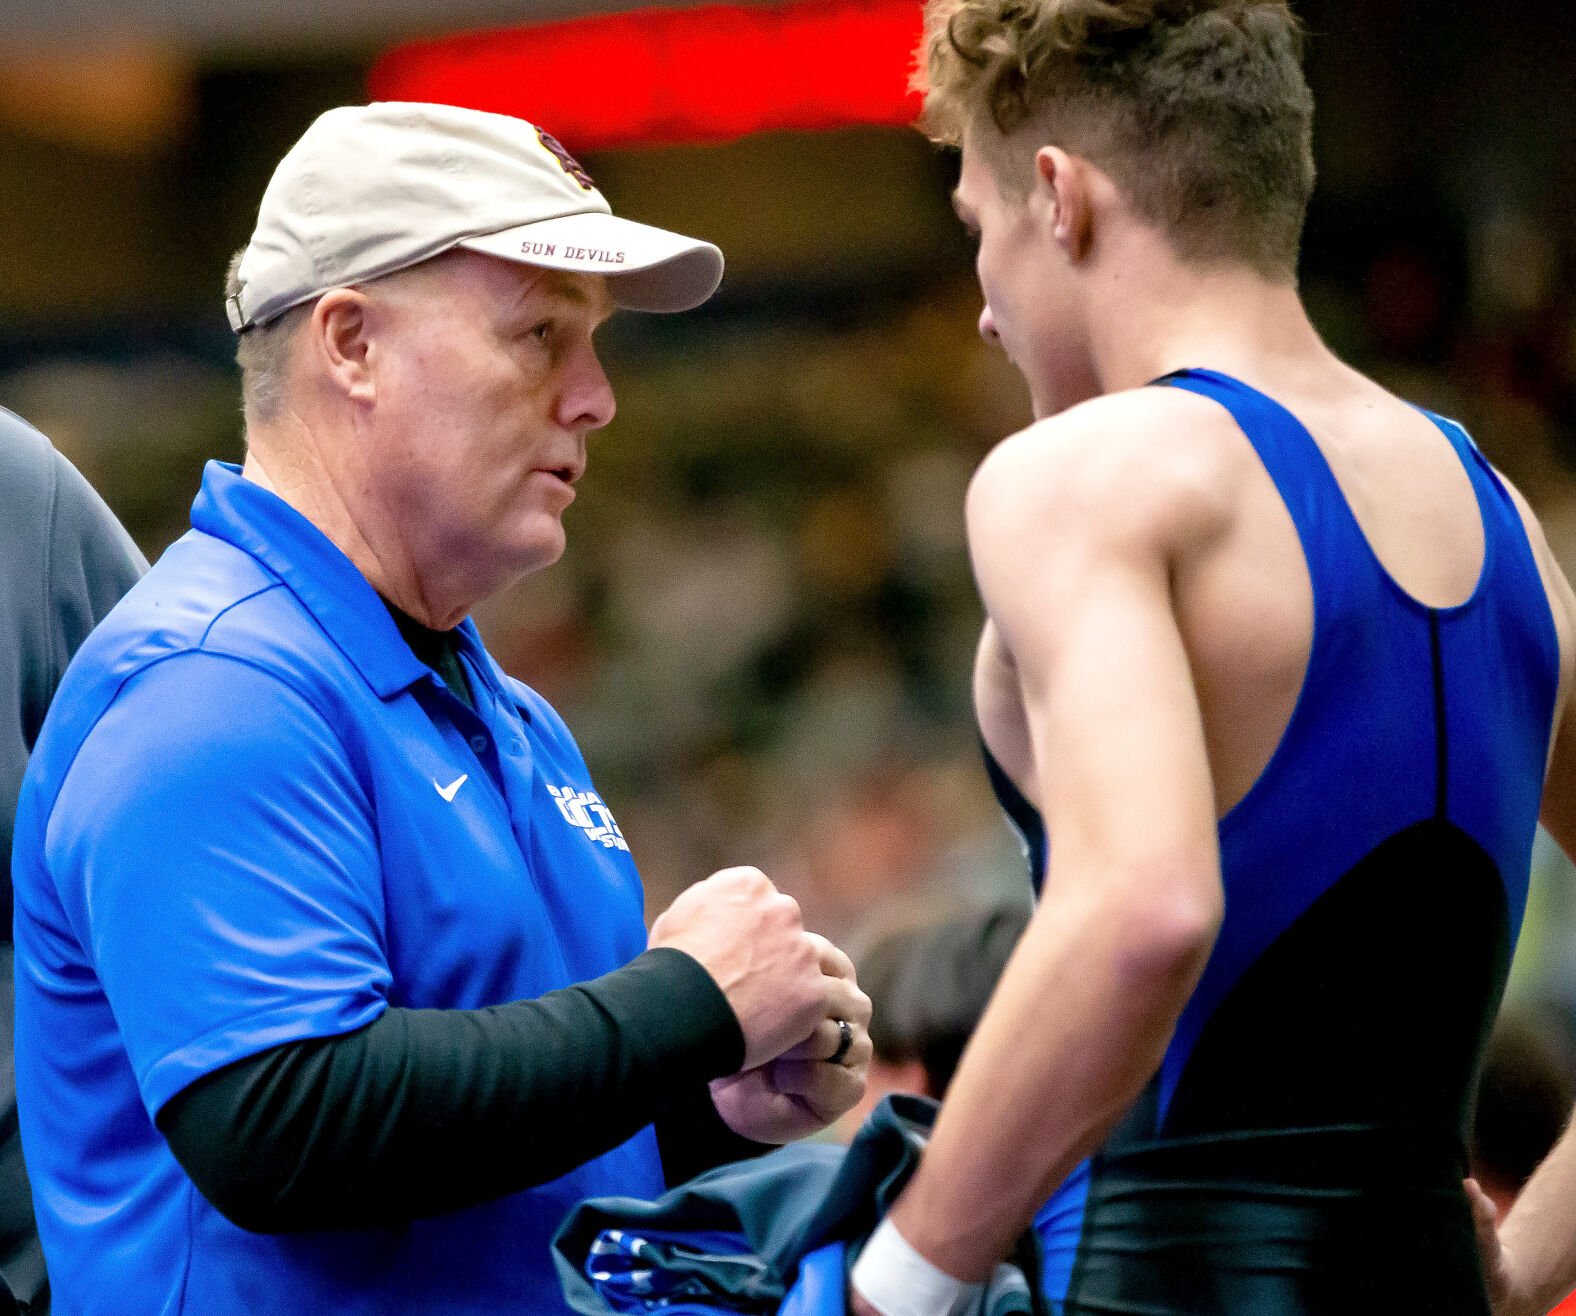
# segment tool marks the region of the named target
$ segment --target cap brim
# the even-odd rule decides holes
[[[713,244],[596,211],[545,220],[465,239],[456,245],[488,255],[541,267],[606,276],[611,295],[618,306],[636,311],[673,312],[691,309],[706,301],[720,284],[724,266],[722,252]]]

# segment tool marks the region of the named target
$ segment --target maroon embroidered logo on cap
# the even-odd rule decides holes
[[[589,174],[555,137],[538,127],[537,132],[540,143],[559,161],[566,173],[586,190],[593,190],[595,185]]]

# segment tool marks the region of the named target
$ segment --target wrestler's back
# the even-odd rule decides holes
[[[1188,371],[1165,398],[1225,512],[1224,531],[1175,568],[1174,599],[1199,698],[1220,817],[1227,917],[1216,952],[1157,1079],[1101,1153],[1040,1217],[1052,1261],[1052,1293],[1070,1312],[1357,1312],[1399,1309],[1482,1312],[1460,1177],[1459,1133],[1483,1036],[1498,999],[1526,888],[1513,833],[1530,835],[1556,693],[1571,647],[1542,538],[1461,436],[1341,366],[1265,373],[1248,389],[1229,377]],[[987,630],[975,683],[983,734],[1008,779],[1033,784],[1015,674]],[[1468,725],[1475,713],[1457,710],[1453,733],[1435,725],[1448,683],[1477,710],[1501,678],[1531,692],[1510,713],[1482,706],[1484,722],[1515,724],[1509,737]],[[1519,780],[1515,800],[1448,798],[1455,754]],[[1416,649],[1407,660],[1363,657],[1363,643]],[[1475,625],[1512,638],[1490,654],[1466,630]],[[1034,811],[997,776],[1006,803],[1034,828]],[[1365,709],[1373,710],[1383,745],[1363,752]]]
[[[1210,438],[1202,459],[1223,500],[1232,504],[1232,533],[1180,572],[1175,584],[1177,615],[1198,693],[1219,813],[1223,816],[1256,782],[1285,731],[1305,675],[1314,623],[1309,573],[1295,526],[1268,473],[1230,414],[1204,398],[1177,393],[1170,405],[1188,410]],[[1482,567],[1484,531],[1472,485],[1459,458],[1427,417],[1354,370],[1335,364],[1313,373],[1268,368],[1246,380],[1295,414],[1316,440],[1369,544],[1391,578],[1418,601],[1437,607],[1460,603],[1471,594]],[[1027,731],[1014,670],[987,623],[975,677],[976,706],[983,735],[998,763],[1035,805]],[[1553,599],[1553,562],[1529,514],[1525,516],[1547,592]],[[1573,648],[1563,611],[1554,610],[1563,650]]]

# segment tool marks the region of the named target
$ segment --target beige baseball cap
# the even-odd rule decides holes
[[[642,311],[682,311],[697,306],[715,292],[723,273],[723,256],[715,245],[614,216],[587,173],[550,134],[519,118],[438,104],[381,102],[330,110],[319,117],[278,165],[261,201],[257,225],[238,267],[239,291],[225,300],[230,326],[237,332],[266,322],[331,288],[366,282],[459,247],[530,265],[606,276],[616,305]]]

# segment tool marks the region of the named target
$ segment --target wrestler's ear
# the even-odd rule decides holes
[[[1091,166],[1083,159],[1055,146],[1045,145],[1036,152],[1034,163],[1033,200],[1050,237],[1064,252],[1070,261],[1080,260],[1089,249],[1093,216]]]
[[[376,316],[368,294],[359,288],[333,288],[322,295],[314,306],[308,329],[311,341],[309,349],[316,366],[327,378],[331,385],[351,401],[369,403],[375,396],[373,333]]]

